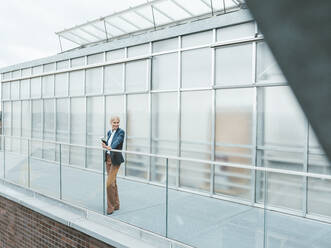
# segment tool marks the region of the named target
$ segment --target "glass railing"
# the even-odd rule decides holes
[[[216,161],[211,161],[180,157],[159,155],[139,152],[111,150],[115,153],[122,152],[126,160],[121,166],[116,181],[120,200],[119,209],[114,211],[111,215],[107,215],[107,166],[104,162],[106,157],[105,151],[100,147],[76,145],[59,142],[8,136],[0,136],[0,177],[4,180],[86,209],[195,247],[250,247],[254,248],[267,247],[330,247],[331,218],[329,199],[331,195],[331,175],[295,171],[278,168],[262,167]]]

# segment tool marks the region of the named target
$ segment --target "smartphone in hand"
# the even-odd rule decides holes
[[[107,141],[103,138],[100,138],[101,142],[102,142],[106,145],[107,145]]]

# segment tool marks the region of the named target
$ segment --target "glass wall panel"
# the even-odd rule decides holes
[[[137,46],[133,46],[128,48],[128,57],[132,57],[141,56],[149,54],[149,45],[148,43],[146,44],[139,45]]]
[[[87,56],[87,64],[91,64],[100,63],[104,62],[104,53],[97,53],[99,54],[95,54]]]
[[[2,76],[3,81],[4,80],[8,80],[12,78],[12,73],[10,72],[6,72],[8,73],[3,73]]]
[[[83,66],[85,65],[85,57],[79,57],[77,58],[71,59],[71,67],[73,68]]]
[[[31,131],[31,117],[30,102],[29,100],[26,100],[22,101],[22,130],[21,132],[23,137],[30,137]]]
[[[32,103],[32,138],[35,139],[42,139],[43,117],[43,109],[42,100],[33,100]],[[34,141],[32,142],[31,143],[31,154],[33,157],[42,158],[42,145],[40,141]]]
[[[157,154],[168,155],[172,155],[177,156],[178,124],[178,96],[177,91],[173,93],[156,93],[152,94],[152,153]],[[166,176],[164,172],[165,172],[165,165],[164,160],[156,158],[152,158],[151,173],[151,180],[160,182],[165,183]],[[173,160],[169,160],[169,181],[173,185],[176,181],[176,170],[177,162]]]
[[[68,69],[69,67],[69,60],[66,60],[62,61],[56,62],[56,66],[57,70],[59,70]]]
[[[100,148],[100,149],[87,149],[87,167],[101,170],[102,168],[103,154],[101,150],[100,151],[101,147],[100,137],[104,137],[104,106],[103,97],[88,97],[87,100],[87,146],[95,146]]]
[[[20,95],[21,99],[26,99],[30,97],[30,91],[29,86],[30,80],[28,79],[24,80],[21,80],[20,83],[21,84],[20,87]]]
[[[183,36],[182,39],[182,46],[183,48],[209,44],[212,43],[212,31],[205,31],[207,32],[203,32],[187,35]]]
[[[48,100],[44,100],[44,132],[43,139],[47,141],[55,141],[55,103],[54,99],[46,99]],[[55,159],[55,144],[53,143],[45,142],[43,145],[43,158],[49,160],[54,161]]]
[[[114,64],[116,65],[105,66],[104,69],[104,93],[110,93],[119,92],[123,92],[124,83],[123,80],[123,64]]]
[[[2,83],[2,99],[5,100],[11,99],[10,98],[10,82],[6,82],[8,83]]]
[[[30,76],[31,74],[31,68],[25,68],[27,69],[22,69],[22,77]]]
[[[178,48],[178,38],[176,37],[177,38],[173,38],[159,41],[153,42],[153,53],[161,52],[166,51],[173,50]]]
[[[19,87],[19,81],[13,81],[10,83],[11,87],[10,91],[11,97],[12,100],[16,100],[19,99],[20,90]]]
[[[35,78],[32,78],[30,82],[31,96],[31,98],[40,98],[41,96],[41,78],[39,77]]]
[[[125,56],[125,50],[123,49],[116,49],[118,50],[114,50],[106,52],[106,61],[109,61],[123,59]]]
[[[211,55],[212,50],[209,48],[204,48],[200,49],[187,51],[182,52],[182,87],[184,88],[207,87],[211,86],[211,70],[212,66]]]
[[[216,49],[216,84],[232,84],[253,83],[252,80],[252,44],[245,44],[243,45],[237,45],[222,47]]]
[[[70,144],[85,145],[86,141],[86,117],[85,108],[86,110],[85,103],[85,98],[72,98],[70,106],[71,107],[70,132]],[[85,161],[85,149],[80,147],[70,146],[70,163],[73,164],[84,167]]]
[[[73,96],[84,95],[84,83],[85,71],[83,70],[79,70],[81,71],[73,71],[69,73],[69,92],[70,96]]]
[[[21,102],[19,101],[16,101],[12,102],[12,135],[18,137],[20,136],[21,132]],[[12,139],[12,151],[18,153],[20,153],[20,146],[21,140],[18,138],[14,138],[16,139]]]
[[[43,67],[44,72],[50,72],[55,71],[56,64],[54,63],[47,63],[49,64],[44,64],[44,69]]]
[[[11,112],[12,114],[11,107],[11,102],[3,102],[3,134],[7,136],[11,136],[11,117]]]
[[[128,95],[127,98],[127,150],[131,151],[144,152],[149,152],[149,125],[148,102],[148,95],[144,94],[139,94],[137,95]],[[144,156],[134,155],[128,154],[127,156],[126,165],[127,175],[146,179],[147,175],[148,159]]]
[[[42,85],[43,97],[50,97],[54,96],[54,75],[48,75],[50,76],[46,76],[42,77]]]
[[[67,98],[58,98],[60,99],[56,99],[56,141],[65,143],[69,143],[70,136],[69,131],[69,99]],[[66,164],[69,163],[69,150],[68,146],[63,146],[62,144],[61,151],[61,158],[62,158],[61,162]],[[56,150],[56,157],[59,162],[60,152],[59,147],[57,145]]]
[[[130,62],[126,64],[126,90],[129,91],[133,91],[146,90],[147,88],[147,60],[139,60],[141,61]]]
[[[211,123],[212,115],[211,111],[212,101],[212,96],[210,91],[195,91],[193,92],[183,92],[182,95],[181,118],[181,156],[190,158],[194,158],[207,160],[211,160]],[[201,190],[208,191],[210,184],[209,180],[210,176],[210,166],[207,164],[184,162],[180,162],[180,182],[181,186],[195,188]]]
[[[100,66],[99,68],[95,68],[89,69],[86,70],[86,94],[101,94],[102,92],[102,69]]]
[[[176,89],[178,86],[178,57],[177,53],[171,53],[173,54],[168,54],[156,56],[153,57],[152,64],[152,89],[155,90],[172,89]]]
[[[255,24],[254,22],[251,22],[247,23],[236,25],[226,27],[218,29],[217,30],[217,41],[225,41],[238,39],[245,38],[253,38],[255,34]]]
[[[34,75],[43,73],[43,66],[42,65],[38,66],[32,67],[32,74]]]
[[[16,71],[12,71],[12,78],[20,78],[21,76],[21,71],[19,70],[14,70]]]
[[[266,82],[286,82],[286,79],[282,73],[279,67],[277,62],[273,56],[268,46],[265,42],[258,42],[257,45],[257,73],[256,78],[257,82],[265,83]]]
[[[68,96],[68,73],[60,73],[55,75],[55,96],[59,97],[60,96]]]
[[[216,130],[215,137],[216,143],[215,160],[220,162],[239,163],[248,165],[252,165],[252,149],[248,147],[252,145],[252,126],[254,99],[254,88],[244,88],[242,89],[224,89],[216,91]],[[222,166],[215,166],[215,192],[232,196],[249,199],[251,191],[251,171],[248,170]]]

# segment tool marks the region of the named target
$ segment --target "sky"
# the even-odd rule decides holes
[[[59,53],[60,51],[59,39],[55,32],[99,18],[130,7],[147,2],[147,0],[55,0],[12,0],[8,1],[2,0],[0,7],[0,68],[19,63],[49,56]],[[61,40],[64,49],[69,49],[72,43]]]

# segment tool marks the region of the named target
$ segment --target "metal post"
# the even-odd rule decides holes
[[[168,237],[168,194],[169,184],[168,180],[169,182],[168,175],[168,158],[166,158],[166,232],[165,236]]]
[[[103,154],[103,162],[102,160],[103,166],[103,175],[102,173],[103,179],[103,199],[102,197],[103,201],[103,214],[106,215],[106,211],[105,200],[106,202],[105,195],[105,187],[106,189],[105,180],[105,154],[104,150],[102,150]]]
[[[59,171],[60,175],[59,176],[60,190],[59,194],[60,192],[60,198],[62,201],[62,156],[61,154],[62,146],[63,145],[59,144]]]
[[[28,188],[32,187],[31,186],[31,171],[30,156],[30,149],[31,151],[30,146],[30,141],[28,138],[27,142],[28,140]]]
[[[263,213],[264,219],[264,235],[263,240],[264,244],[263,247],[266,248],[267,248],[267,218],[266,214],[267,210],[266,208],[267,202],[267,195],[268,197],[267,188],[267,171],[264,171],[264,208],[263,206],[264,215]]]
[[[5,180],[5,172],[6,174],[5,165],[5,136],[3,136],[3,171],[4,169],[3,173],[3,177]]]

